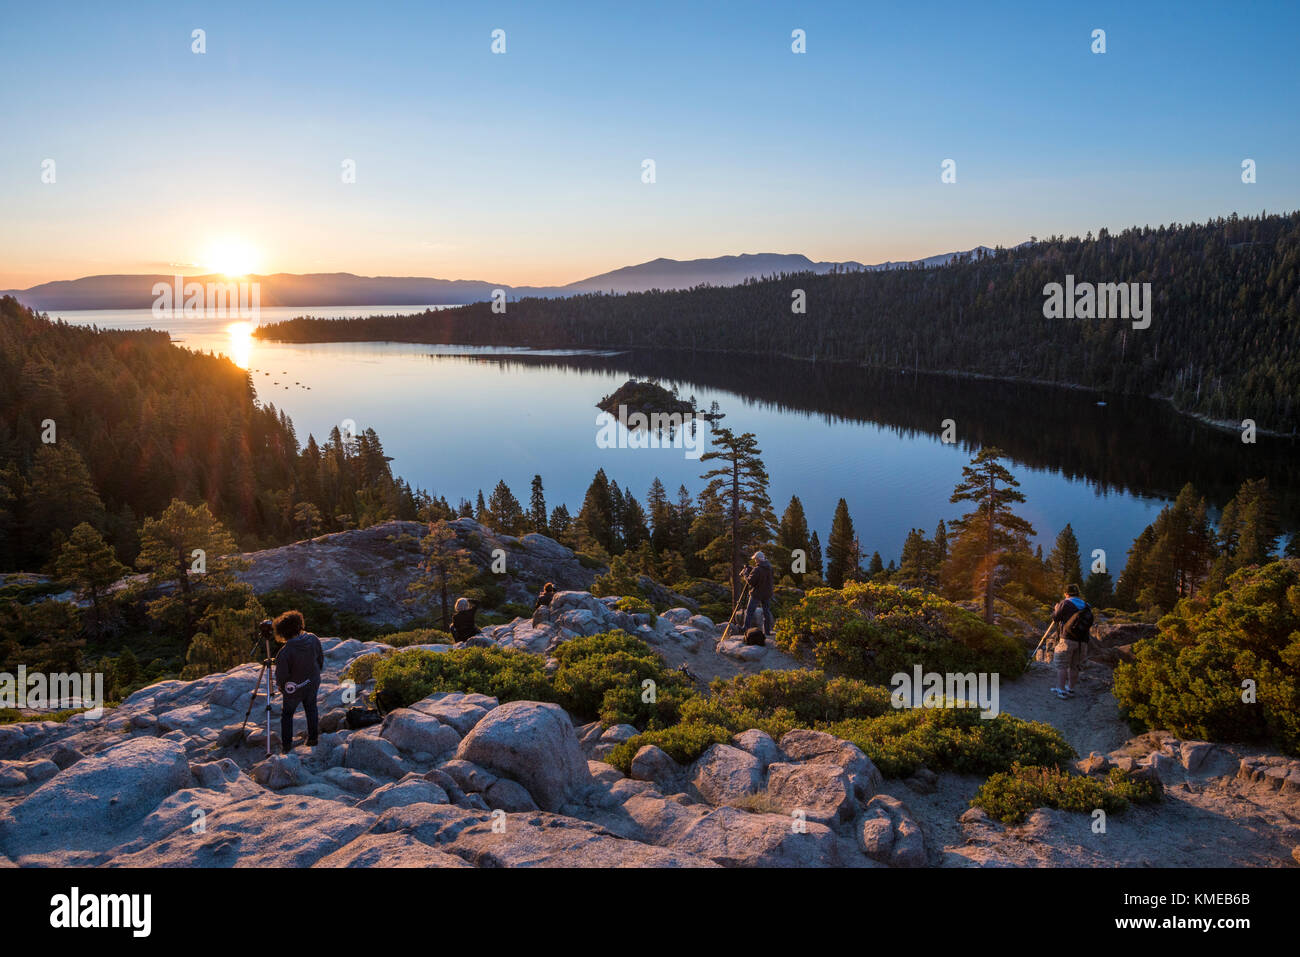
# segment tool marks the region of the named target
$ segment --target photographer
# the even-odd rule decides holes
[[[314,747],[318,740],[318,722],[317,695],[319,690],[321,669],[324,662],[323,649],[316,635],[304,631],[304,619],[300,612],[293,610],[282,614],[274,620],[275,639],[283,645],[276,655],[275,664],[276,679],[283,696],[281,723],[281,746],[283,753],[289,754],[293,746],[293,718],[299,704],[303,707],[307,724],[307,747]]]

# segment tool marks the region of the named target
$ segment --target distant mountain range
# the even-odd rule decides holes
[[[588,293],[622,293],[691,288],[699,285],[734,286],[749,280],[781,274],[811,272],[819,275],[837,271],[868,271],[943,265],[958,257],[991,250],[983,245],[972,250],[942,254],[911,262],[891,262],[869,265],[856,262],[815,262],[800,254],[747,254],[683,261],[662,258],[612,271],[562,286],[517,286],[473,280],[452,280],[416,277],[367,277],[344,273],[300,274],[281,273],[249,277],[260,282],[260,306],[454,305],[489,300],[496,289],[503,289],[510,298],[567,296]],[[0,291],[39,311],[148,308],[154,303],[153,284],[173,282],[170,274],[104,275],[44,283],[22,290]],[[226,282],[226,276],[215,274],[186,277],[186,281]]]

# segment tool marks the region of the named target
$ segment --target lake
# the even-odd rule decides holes
[[[398,475],[454,504],[505,479],[525,507],[533,474],[542,475],[549,508],[563,501],[574,514],[597,467],[643,502],[652,479],[658,475],[674,498],[678,484],[698,493],[705,466],[680,448],[599,448],[595,403],[631,377],[656,379],[705,408],[716,400],[731,430],[755,432],[771,479],[771,495],[777,516],[796,493],[825,545],[836,500],[845,497],[865,551],[896,559],[911,526],[932,533],[937,521],[961,514],[948,498],[975,449],[992,444],[1004,449],[1027,500],[1019,512],[1032,522],[1046,553],[1065,522],[1073,523],[1086,563],[1093,548],[1105,549],[1112,574],[1121,569],[1129,544],[1188,480],[1219,509],[1245,478],[1267,477],[1278,494],[1287,531],[1300,527],[1297,441],[1260,435],[1256,444],[1176,413],[1164,402],[1057,387],[933,375],[888,373],[835,364],[685,353],[545,351],[379,342],[302,344],[264,342],[252,337],[249,323],[183,317],[162,325],[146,310],[53,312],[68,322],[120,329],[167,328],[179,346],[226,354],[251,373],[259,398],[291,416],[301,443],[347,421],[377,431]],[[260,310],[263,323],[305,314],[351,316],[421,311],[424,307],[273,307]],[[939,440],[945,418],[956,422],[956,444]]]

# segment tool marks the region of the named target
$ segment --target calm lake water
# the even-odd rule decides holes
[[[167,328],[179,346],[225,354],[251,372],[260,399],[288,413],[302,442],[312,433],[320,440],[344,420],[378,431],[397,475],[454,503],[505,480],[526,506],[532,475],[542,475],[549,508],[564,501],[574,514],[597,467],[644,503],[649,484],[658,475],[674,498],[679,483],[698,493],[704,467],[679,448],[598,448],[595,403],[632,376],[657,378],[704,408],[716,400],[730,429],[756,433],[771,480],[771,495],[778,517],[792,494],[798,494],[824,545],[837,498],[845,497],[866,551],[897,559],[905,536],[913,525],[932,533],[937,521],[961,514],[948,498],[975,449],[991,444],[1006,450],[1027,501],[1020,511],[1034,526],[1046,552],[1065,522],[1073,523],[1085,559],[1094,548],[1105,549],[1112,574],[1120,569],[1130,543],[1188,480],[1220,508],[1243,479],[1266,476],[1283,497],[1282,512],[1288,531],[1298,528],[1300,452],[1296,441],[1261,437],[1256,445],[1173,412],[1166,403],[1059,388],[927,375],[885,374],[846,366],[694,354],[551,352],[395,343],[285,344],[253,339],[250,326],[221,319],[183,319],[161,324],[147,310],[55,312],[69,322],[109,328]],[[350,316],[422,311],[423,307],[263,308],[261,323],[304,314]],[[957,444],[940,442],[941,421],[956,420]]]

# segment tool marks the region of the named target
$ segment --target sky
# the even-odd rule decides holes
[[[1300,16],[1298,3],[608,3],[104,3],[18,4],[5,0],[0,43],[0,289],[104,273],[325,272],[474,279],[512,284],[560,284],[658,257],[685,259],[751,252],[802,253],[816,260],[879,262],[1053,235],[1296,209],[1300,175],[1300,68],[1294,51]],[[1257,183],[1241,182],[1241,163],[1256,162]],[[955,160],[956,183],[940,182],[946,159]],[[1105,29],[1106,52],[1091,52],[1095,29]],[[504,30],[505,54],[492,53],[493,30]],[[192,52],[196,28],[205,31],[206,53]],[[796,28],[806,34],[806,53],[791,49]],[[655,182],[642,182],[646,159],[654,160]],[[355,182],[343,182],[343,163],[355,163]]]

